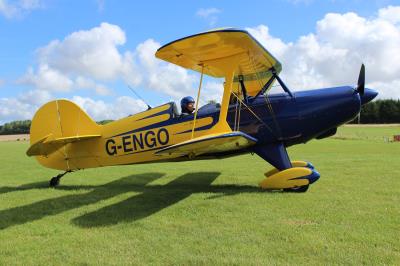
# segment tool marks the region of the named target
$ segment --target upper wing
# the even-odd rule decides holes
[[[258,140],[242,132],[236,131],[235,132],[212,134],[196,138],[167,147],[156,152],[157,155],[176,155],[194,157],[198,155],[218,153],[232,151],[242,149],[254,145]]]
[[[239,82],[239,76],[242,76],[246,86],[247,91],[249,95],[255,95],[272,75],[271,73],[272,67],[278,74],[282,69],[280,62],[276,59],[255,39],[245,30],[232,29],[226,29],[214,30],[186,37],[167,44],[160,48],[156,53],[156,57],[177,65],[200,72],[201,72],[204,65],[203,73],[215,77],[224,77],[228,67],[219,61],[232,56],[237,56],[237,64],[235,72],[234,82]]]

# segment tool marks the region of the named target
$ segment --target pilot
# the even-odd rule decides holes
[[[187,97],[182,98],[181,103],[181,108],[182,112],[181,116],[184,116],[192,114],[194,112],[195,108],[194,106],[195,102],[194,98],[190,96],[185,96]]]

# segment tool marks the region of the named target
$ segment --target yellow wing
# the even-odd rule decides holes
[[[201,137],[196,138],[170,146],[161,150],[160,150],[155,154],[160,155],[176,155],[194,157],[198,155],[218,153],[231,151],[243,149],[253,145],[258,141],[256,139],[244,133],[239,131],[225,133],[212,134]]]
[[[276,59],[255,39],[246,31],[229,28],[225,29],[214,30],[186,37],[167,44],[160,48],[156,53],[156,57],[185,68],[200,72],[202,71],[202,66],[204,66],[204,74],[216,77],[224,77],[227,72],[228,66],[221,64],[221,60],[235,56],[237,65],[235,71],[234,81],[238,86],[239,77],[243,77],[247,91],[249,95],[255,95],[270,78],[272,69],[274,69],[278,75],[282,68],[280,62]],[[234,85],[234,89],[238,87]]]

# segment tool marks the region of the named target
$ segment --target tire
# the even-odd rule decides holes
[[[294,188],[288,188],[283,190],[283,191],[288,192],[299,193],[303,193],[307,191],[309,187],[309,185],[304,185],[306,186],[302,186]]]

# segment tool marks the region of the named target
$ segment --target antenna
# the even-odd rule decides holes
[[[147,105],[148,109],[149,110],[153,108],[138,94],[136,92],[131,86],[127,85],[127,86],[135,95],[135,96],[141,100]]]

